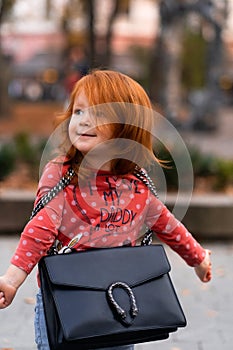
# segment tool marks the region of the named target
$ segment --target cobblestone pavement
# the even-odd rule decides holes
[[[166,248],[172,267],[172,271],[171,275],[186,315],[188,324],[186,328],[182,329],[170,336],[168,340],[152,343],[140,344],[136,346],[136,350],[220,350],[232,350],[233,346],[233,303],[232,299],[233,281],[233,272],[232,268],[233,254],[233,241],[231,242],[219,242],[203,243],[204,247],[212,249],[213,272],[214,276],[212,282],[208,284],[202,284],[196,277],[192,269],[185,264],[177,255],[168,248]],[[0,350],[35,350],[33,320],[34,322],[34,311],[35,295],[37,291],[36,278],[36,268],[20,288],[12,305],[8,308],[4,310],[0,310]],[[17,243],[17,237],[13,236],[0,236],[0,273],[4,272]]]

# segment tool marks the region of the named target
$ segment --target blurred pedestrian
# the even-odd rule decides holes
[[[68,56],[68,60],[67,65],[65,68],[64,85],[66,96],[66,104],[67,106],[67,101],[73,89],[75,84],[79,79],[87,74],[89,70],[89,66],[86,53],[84,48],[80,46],[76,46],[71,48]]]

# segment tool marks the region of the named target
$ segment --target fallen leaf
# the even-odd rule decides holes
[[[207,310],[207,316],[213,318],[217,316],[218,312],[215,310]]]
[[[24,301],[26,304],[30,304],[34,305],[35,303],[35,298],[30,297],[26,297],[25,299],[24,297]]]
[[[183,289],[181,292],[181,293],[183,296],[187,296],[191,294],[191,290],[189,289]]]

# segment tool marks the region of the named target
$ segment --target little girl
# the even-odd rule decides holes
[[[73,237],[75,243],[73,247],[77,251],[99,247],[135,245],[139,238],[144,224],[155,232],[158,238],[169,246],[183,258],[188,265],[192,266],[202,282],[211,281],[211,272],[210,251],[203,248],[188,231],[172,214],[160,200],[154,196],[144,183],[135,176],[135,169],[148,167],[154,162],[160,163],[153,153],[151,130],[154,126],[153,109],[150,101],[145,91],[137,82],[125,75],[117,72],[96,70],[79,80],[76,84],[72,93],[67,111],[60,117],[59,124],[62,128],[64,138],[61,142],[62,153],[46,165],[40,180],[35,203],[57,183],[71,166],[75,172],[72,182],[33,217],[24,228],[17,248],[11,260],[11,264],[4,275],[0,277],[0,308],[6,308],[13,300],[18,289],[35,266],[57,240],[65,247]],[[35,323],[36,343],[39,350],[49,350],[46,329],[40,291],[37,296]],[[134,345],[119,347],[123,349],[132,349]]]

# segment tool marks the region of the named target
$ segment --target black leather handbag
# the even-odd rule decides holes
[[[48,337],[51,350],[65,350],[92,349],[147,342],[160,340],[168,338],[170,333],[174,332],[180,327],[186,326],[186,319],[169,274],[170,265],[163,246],[159,244],[149,245],[152,232],[148,231],[146,238],[142,242],[142,246],[93,249],[82,252],[73,252],[69,254],[56,254],[42,258],[39,264],[39,270]],[[43,201],[42,207],[50,200],[51,196]]]
[[[96,249],[82,252],[49,256],[45,257],[40,261],[39,266],[41,285],[49,342],[51,350],[63,350],[90,349],[128,344],[133,344],[164,339],[169,337],[169,333],[176,331],[178,327],[186,326],[186,320],[169,275],[170,266],[162,245],[144,246]]]

